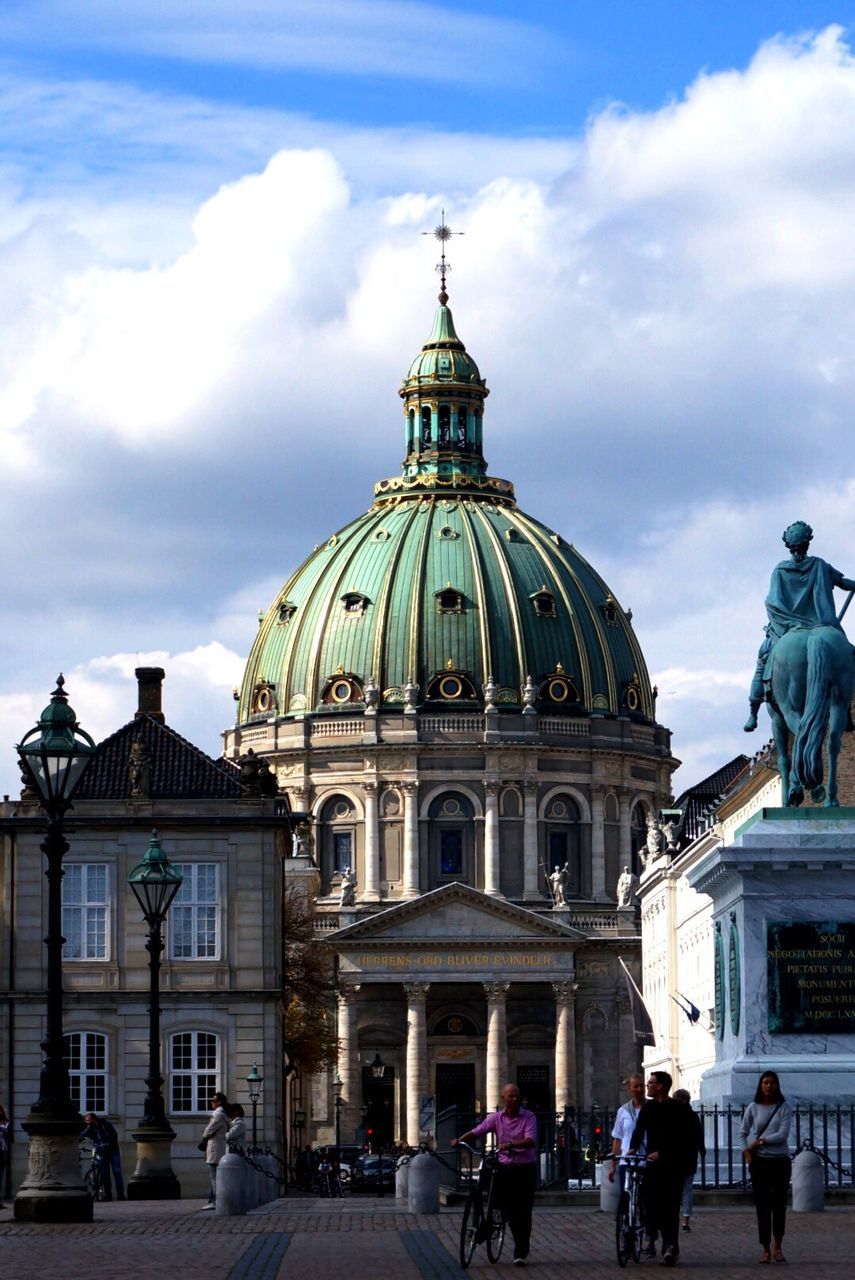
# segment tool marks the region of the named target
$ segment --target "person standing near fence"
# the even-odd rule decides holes
[[[789,1142],[792,1112],[781,1091],[779,1078],[774,1071],[766,1071],[760,1078],[754,1100],[744,1112],[740,1134],[752,1184],[752,1195],[756,1210],[761,1254],[758,1262],[768,1264],[773,1256],[776,1263],[784,1263],[782,1243],[785,1230],[786,1202],[791,1173]],[[774,1238],[774,1255],[771,1249]]]
[[[675,1266],[679,1257],[678,1239],[680,1202],[685,1179],[697,1152],[693,1112],[670,1097],[672,1078],[666,1071],[653,1071],[648,1080],[647,1088],[648,1100],[641,1109],[632,1138],[632,1152],[637,1152],[646,1144],[646,1166],[644,1184],[644,1196],[647,1232],[652,1240],[661,1234],[662,1244],[662,1261],[667,1266]]]
[[[211,1186],[209,1201],[205,1208],[211,1210],[215,1209],[217,1167],[227,1150],[226,1137],[229,1126],[229,1121],[226,1110],[228,1106],[227,1098],[223,1093],[218,1092],[213,1094],[210,1104],[212,1109],[210,1120],[203,1132],[200,1148],[204,1150]]]
[[[691,1169],[686,1173],[682,1194],[680,1208],[681,1223],[683,1232],[691,1232],[690,1222],[693,1208],[693,1188],[699,1157],[705,1155],[705,1144],[702,1120],[691,1107],[691,1096],[688,1090],[680,1088],[674,1092],[673,1097],[678,1104],[686,1106],[690,1112],[695,1124],[696,1134],[696,1142],[694,1156]]]
[[[517,1084],[507,1083],[502,1090],[503,1109],[491,1113],[470,1131],[451,1141],[453,1147],[460,1141],[471,1142],[474,1138],[490,1133],[495,1134],[499,1163],[497,1172],[500,1202],[514,1241],[514,1265],[524,1266],[529,1253],[534,1198],[537,1184],[537,1131],[535,1114],[521,1106],[521,1095]]]

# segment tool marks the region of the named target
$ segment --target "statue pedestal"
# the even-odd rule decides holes
[[[761,1073],[769,1068],[780,1075],[784,1094],[791,1103],[855,1103],[855,1075],[852,1070],[855,1034],[855,808],[763,809],[737,832],[732,845],[709,852],[686,876],[691,887],[712,897],[715,960],[716,1062],[701,1078],[701,1099],[706,1106],[741,1105],[752,1099]]]

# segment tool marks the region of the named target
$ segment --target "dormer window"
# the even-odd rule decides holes
[[[297,606],[293,602],[287,601],[282,601],[278,607],[278,620],[279,624],[286,625],[290,622],[296,611]]]
[[[618,608],[617,603],[610,593],[603,602],[599,606],[608,626],[616,626],[618,621]]]
[[[445,380],[450,378],[452,374],[452,363],[451,356],[447,354],[439,354],[437,360],[437,368],[439,377]]]
[[[540,618],[556,617],[555,598],[551,591],[544,585],[540,590],[530,595],[535,614]]]
[[[435,593],[438,612],[442,614],[463,613],[464,597],[460,591],[452,587],[450,581],[445,589]]]
[[[468,675],[455,669],[453,665],[447,667],[445,671],[435,676],[427,688],[426,696],[429,701],[441,700],[446,702],[473,701],[477,698],[475,687]]]
[[[574,682],[564,671],[563,666],[559,663],[556,667],[555,672],[546,678],[541,687],[540,698],[557,705],[569,707],[578,705],[581,700]]]
[[[345,613],[349,616],[360,617],[365,613],[367,606],[371,603],[368,597],[361,593],[355,592],[349,592],[341,597],[341,602]]]
[[[623,706],[625,710],[634,715],[642,714],[643,703],[641,685],[638,675],[635,671],[629,681],[625,684],[623,692]]]
[[[259,681],[253,690],[251,708],[252,713],[256,715],[267,715],[276,710],[275,687],[267,681]]]
[[[352,676],[339,669],[335,676],[327,682],[321,694],[321,701],[329,705],[340,706],[350,703],[364,701],[364,692],[361,682]]]

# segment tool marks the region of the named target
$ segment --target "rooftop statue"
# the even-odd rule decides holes
[[[848,724],[849,706],[855,687],[855,656],[840,623],[855,590],[855,583],[821,558],[807,554],[814,531],[804,521],[797,521],[786,529],[782,538],[792,556],[774,568],[766,601],[768,620],[749,694],[750,714],[744,728],[749,732],[757,728],[757,713],[762,702],[766,700],[771,718],[782,783],[783,805],[793,807],[800,805],[807,787],[814,802],[838,805],[836,773],[842,735]],[[833,590],[836,586],[850,592],[839,615],[835,611]],[[827,791],[823,784],[823,744],[828,730],[829,779]]]

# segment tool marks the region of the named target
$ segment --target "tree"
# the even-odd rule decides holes
[[[293,1066],[310,1075],[334,1065],[337,1057],[338,1044],[331,1007],[336,988],[334,971],[329,954],[316,940],[314,905],[300,886],[286,883],[283,901],[284,962],[283,967],[283,1006],[285,1047]]]

